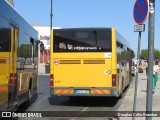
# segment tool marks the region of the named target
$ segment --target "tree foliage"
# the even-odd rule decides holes
[[[140,59],[142,59],[147,60],[148,58],[148,49],[142,49],[140,55]],[[160,51],[156,49],[154,49],[154,60],[159,59],[160,61]]]
[[[25,58],[26,59],[27,58],[31,58],[32,56],[32,45],[30,44],[23,44],[19,47],[21,48],[18,48],[19,52],[19,56]]]
[[[134,50],[132,54],[132,59],[134,59],[136,55],[135,56]]]

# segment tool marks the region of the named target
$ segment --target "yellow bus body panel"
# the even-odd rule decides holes
[[[9,53],[7,52],[8,53],[4,52],[1,52],[0,55],[0,105],[5,104],[8,100],[8,87],[9,73]]]
[[[54,64],[54,86],[57,87],[111,87],[112,83],[111,80],[112,74],[111,67],[111,60],[113,59],[105,59],[104,57],[106,53],[83,53],[74,53],[66,54],[60,53],[62,54],[56,54],[56,53],[52,56],[54,56],[54,60],[58,61],[58,64]],[[106,72],[110,71],[110,73],[109,74]]]

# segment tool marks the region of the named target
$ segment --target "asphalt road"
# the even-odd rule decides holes
[[[24,113],[28,111],[47,111],[52,114],[52,111],[58,111],[62,113],[64,111],[70,111],[66,114],[69,114],[69,112],[72,116],[72,112],[75,111],[79,112],[79,114],[88,111],[117,111],[120,106],[123,99],[126,93],[128,88],[125,91],[122,98],[121,99],[117,98],[109,97],[78,97],[73,99],[69,97],[59,96],[51,96],[50,93],[49,80],[49,76],[39,76],[38,87],[37,95],[34,96],[32,102],[31,106],[28,106],[22,105],[19,107],[19,111],[24,112]],[[73,116],[71,117],[60,117],[62,116],[56,117],[30,118],[18,118],[21,120],[91,120],[89,119],[94,120],[116,120],[116,118],[110,117],[111,118],[103,117],[103,113],[101,117],[88,117],[90,116],[83,117],[79,117],[77,118]],[[95,114],[92,112],[91,112],[91,114]]]

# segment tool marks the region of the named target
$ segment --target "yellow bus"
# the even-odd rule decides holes
[[[37,31],[32,28],[16,11],[12,6],[10,6],[8,2],[4,0],[0,0],[0,111],[7,111],[16,110],[17,107],[21,104],[26,101],[30,102],[32,96],[36,93],[37,89],[37,83],[38,75],[37,66],[38,47],[38,43],[36,42],[38,39],[38,35]]]
[[[122,95],[123,91],[128,84],[129,86],[130,80],[130,73],[131,61],[133,52],[130,47],[128,41],[117,32],[115,28],[68,28],[64,29],[56,29],[51,31],[50,62],[50,95],[65,96],[113,96],[117,97]]]

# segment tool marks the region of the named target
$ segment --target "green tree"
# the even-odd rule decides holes
[[[140,59],[142,59],[147,60],[148,58],[148,49],[142,49],[140,55]],[[154,49],[154,60],[157,59],[159,59],[160,61],[160,51],[156,49]]]
[[[25,58],[30,58],[32,55],[32,45],[30,44],[22,44],[18,50],[19,50],[19,56],[24,58],[27,59]]]
[[[140,55],[140,59],[142,59],[147,60],[148,58],[148,49],[142,49]]]
[[[135,57],[135,54],[133,50],[132,52],[132,59],[136,58]]]
[[[154,59],[159,59],[160,61],[160,51],[156,49],[154,51]]]

